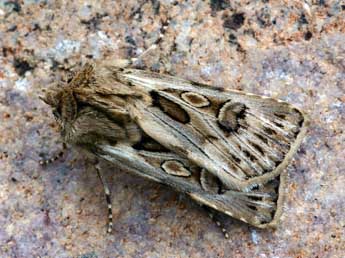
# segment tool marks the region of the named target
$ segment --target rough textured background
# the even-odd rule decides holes
[[[2,1],[0,5],[0,257],[344,257],[345,249],[345,186],[345,2],[328,0],[292,1],[172,1],[166,0],[138,1],[68,1],[38,0]],[[138,178],[103,163],[104,171],[112,185],[115,225],[113,235],[106,235],[106,207],[102,187],[95,173],[91,160],[72,149],[59,161],[44,168],[39,166],[38,159],[58,152],[59,148],[57,127],[47,106],[37,98],[51,81],[60,80],[67,70],[75,69],[89,60],[107,57],[124,58],[135,56],[150,46],[157,37],[164,21],[168,16],[171,21],[158,50],[142,62],[148,69],[163,70],[164,66],[170,66],[170,73],[198,81],[280,98],[294,104],[309,113],[311,120],[308,136],[289,168],[290,176],[286,209],[280,226],[276,231],[259,230],[228,218],[226,225],[231,237],[227,241],[202,209],[188,199],[162,186]]]

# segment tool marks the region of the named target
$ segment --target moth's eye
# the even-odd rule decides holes
[[[52,110],[52,112],[56,119],[57,118],[61,118],[61,108],[59,107],[55,108]]]

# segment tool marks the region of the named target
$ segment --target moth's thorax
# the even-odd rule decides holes
[[[44,101],[52,107],[52,111],[59,125],[62,137],[65,142],[73,144],[94,145],[97,143],[113,143],[121,141],[133,144],[140,140],[142,132],[134,121],[130,117],[128,107],[130,100],[135,95],[131,89],[114,79],[116,76],[116,69],[106,69],[108,68],[96,69],[94,66],[88,65],[78,72],[68,85],[60,86],[54,86],[47,91]]]

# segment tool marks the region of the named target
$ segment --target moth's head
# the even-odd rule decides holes
[[[74,120],[76,116],[77,110],[76,105],[76,101],[71,90],[69,89],[68,85],[58,84],[52,84],[47,89],[43,91],[44,95],[39,98],[51,107],[53,115],[61,128],[65,128],[66,124]]]
[[[47,104],[52,108],[52,112],[54,116],[57,120],[60,120],[61,118],[61,101],[63,89],[64,88],[60,86],[62,85],[54,84],[53,84],[48,87],[48,89],[43,89],[43,96],[42,94],[39,98]]]

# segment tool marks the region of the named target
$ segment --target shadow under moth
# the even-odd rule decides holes
[[[282,210],[287,173],[285,169],[299,147],[306,130],[307,120],[304,114],[296,108],[280,100],[237,91],[214,87],[158,73],[130,68],[130,61],[87,63],[68,84],[50,87],[42,99],[51,106],[54,115],[60,127],[63,140],[67,144],[77,145],[127,171],[171,187],[178,191],[186,194],[199,203],[259,228],[273,227],[277,225]]]

